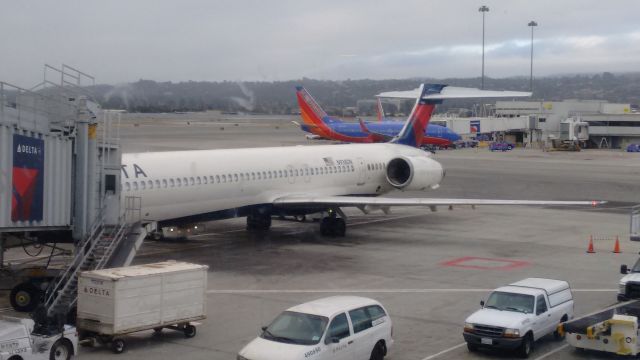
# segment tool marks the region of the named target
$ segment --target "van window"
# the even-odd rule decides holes
[[[332,338],[342,339],[350,336],[350,331],[348,322],[346,314],[343,313],[338,315],[331,321],[327,335],[325,339],[325,343],[327,344],[331,343]]]
[[[545,300],[543,295],[539,295],[537,298],[536,303],[536,315],[539,315],[545,313],[547,310],[547,308]]]
[[[372,321],[374,321],[383,317],[387,315],[386,314],[385,312],[380,306],[376,305],[371,305],[373,306],[368,306],[366,309],[371,320]]]
[[[364,308],[353,310],[348,312],[351,319],[353,326],[354,333],[358,333],[372,327],[371,321]]]

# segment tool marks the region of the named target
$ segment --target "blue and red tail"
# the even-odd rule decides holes
[[[392,142],[415,147],[419,147],[422,143],[426,129],[436,105],[442,102],[442,100],[426,99],[424,97],[430,94],[440,93],[446,85],[438,84],[422,84],[419,89],[419,95],[413,108],[403,128],[397,136]]]

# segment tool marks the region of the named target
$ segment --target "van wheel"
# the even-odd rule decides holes
[[[528,358],[532,351],[533,343],[532,336],[528,333],[523,339],[522,343],[520,346],[518,350],[518,355],[522,358]]]
[[[383,359],[385,355],[385,348],[382,342],[378,342],[374,347],[371,354],[370,359],[371,360],[383,360]]]

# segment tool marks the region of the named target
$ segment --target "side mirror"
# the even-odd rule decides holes
[[[340,342],[340,339],[336,337],[332,337],[331,340],[331,342],[336,344]]]
[[[624,265],[621,265],[620,269],[620,273],[625,275],[629,273],[629,269],[628,269],[627,265],[623,264]]]
[[[267,330],[268,327],[266,326],[262,326],[261,329],[263,332]]]
[[[481,300],[480,303],[481,307],[484,307],[485,303],[484,300]]]

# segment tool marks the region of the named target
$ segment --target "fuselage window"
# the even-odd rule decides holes
[[[310,175],[314,176],[312,175],[314,175],[314,170],[312,167],[310,170]]]
[[[257,172],[257,180],[261,180],[261,173],[259,172]]]
[[[282,170],[278,170],[278,177],[282,178],[283,176]]]
[[[192,177],[190,177],[189,181],[189,185],[192,185],[192,187],[195,183],[195,179]]]
[[[153,181],[149,180],[147,184],[149,189],[153,189],[154,188],[153,183]]]
[[[170,179],[169,182],[170,182],[170,186],[172,189],[175,185],[174,179]]]
[[[180,178],[177,178],[176,181],[176,186],[179,187],[180,187],[182,183]]]
[[[266,171],[263,171],[262,174],[264,180],[268,179],[267,178],[267,175]]]
[[[295,168],[294,173],[296,177],[300,175],[299,174],[298,169],[296,169]]]
[[[289,176],[293,177],[294,176],[294,172],[293,169],[289,169]]]
[[[167,188],[167,181],[168,180],[164,179],[162,181],[162,186],[163,188]]]
[[[131,190],[131,186],[128,181],[127,183],[126,181],[125,186],[125,191],[129,191]]]
[[[226,175],[222,175],[222,182],[225,183],[226,183]]]
[[[232,175],[230,174],[228,174],[228,178],[227,176],[228,182],[232,182]]]
[[[202,184],[201,179],[202,178],[198,176],[197,178],[196,176],[196,183],[197,185],[201,185]]]
[[[140,188],[141,190],[145,190],[146,188],[146,186],[145,181],[141,181],[140,186]]]
[[[155,180],[155,187],[157,188],[161,188],[161,185],[160,180]]]
[[[245,180],[248,181],[250,180],[250,176],[249,173],[245,173]]]
[[[287,170],[284,170],[283,174],[284,172],[284,177],[287,178],[288,177],[288,173]]]
[[[351,170],[352,172],[356,170],[355,169],[353,165],[351,165]]]
[[[210,176],[209,177],[209,181],[212,185],[214,183],[215,179],[213,175],[212,175]]]
[[[133,186],[133,190],[136,191],[138,190],[138,186],[137,182],[134,181],[132,184]]]
[[[184,186],[188,186],[189,183],[187,178],[185,177],[184,176],[183,181]]]
[[[203,184],[208,184],[208,180],[207,176],[205,176],[202,178]]]
[[[239,180],[238,174],[234,174],[234,182],[238,182]]]
[[[367,170],[370,171],[371,169],[371,165],[369,164],[367,164]]]

